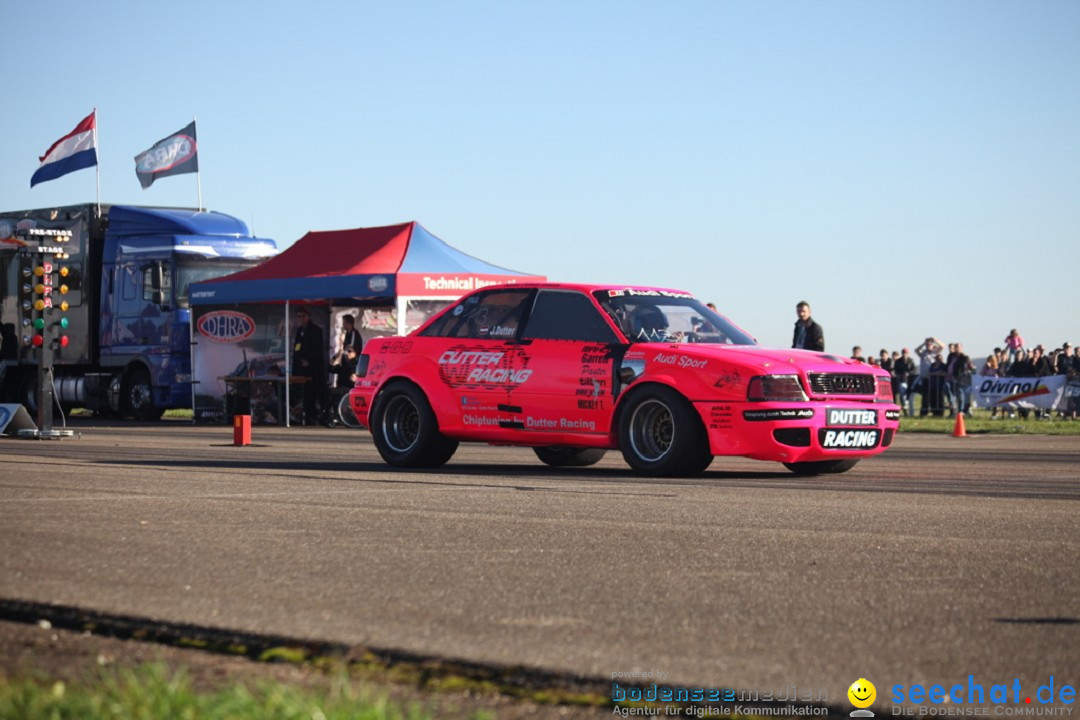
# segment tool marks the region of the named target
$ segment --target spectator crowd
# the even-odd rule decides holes
[[[958,413],[970,414],[972,399],[972,378],[976,375],[991,377],[1041,377],[1061,374],[1072,380],[1080,380],[1080,347],[1075,348],[1068,342],[1048,353],[1042,344],[1029,348],[1015,328],[978,368],[959,342],[944,344],[935,337],[928,337],[912,352],[907,348],[890,352],[883,348],[877,357],[864,357],[861,347],[855,346],[851,358],[881,367],[891,373],[894,399],[909,417],[916,415],[916,398],[920,399],[918,410],[920,416],[954,416]],[[1060,411],[1063,417],[1075,419],[1079,410],[1076,396],[1067,396],[1067,405]],[[1036,417],[1047,417],[1049,413],[1036,410]],[[991,408],[991,417],[999,416],[998,408]],[[1026,418],[1028,410],[1016,410]]]

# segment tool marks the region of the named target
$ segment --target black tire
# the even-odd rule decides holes
[[[847,459],[845,460],[833,460],[809,462],[783,463],[786,467],[796,474],[806,476],[824,474],[837,474],[845,472],[857,465],[858,459]]]
[[[165,409],[154,406],[153,398],[153,388],[149,371],[140,364],[129,369],[123,378],[121,393],[121,413],[141,421],[151,421],[160,419]]]
[[[619,418],[619,443],[624,459],[637,472],[653,476],[689,476],[701,473],[712,461],[706,430],[698,414],[684,397],[668,387],[657,385],[641,387],[628,398]]]
[[[37,371],[25,373],[20,381],[19,380],[16,402],[22,404],[33,419],[37,422],[38,396],[38,382]]]
[[[443,465],[452,457],[458,446],[458,441],[447,438],[439,432],[436,417],[424,393],[416,386],[408,382],[398,381],[390,384],[379,393],[373,408],[371,430],[375,445],[383,459],[389,464],[397,467],[430,468]]]
[[[353,412],[349,399],[349,394],[347,393],[341,397],[338,403],[337,412],[337,416],[345,427],[354,428],[362,428],[363,424],[359,418]]]
[[[559,446],[551,447],[534,447],[533,449],[538,458],[544,463],[553,467],[585,467],[593,465],[600,461],[606,453],[606,449],[598,448],[583,448]]]

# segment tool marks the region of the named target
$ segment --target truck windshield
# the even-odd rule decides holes
[[[233,273],[251,267],[261,261],[232,258],[209,258],[196,256],[178,258],[177,265],[177,273],[176,294],[178,307],[185,308],[189,307],[189,289],[191,284],[201,282]]]
[[[726,318],[706,306],[691,296],[681,293],[648,289],[598,290],[593,295],[631,343],[656,342],[755,345],[756,341]]]

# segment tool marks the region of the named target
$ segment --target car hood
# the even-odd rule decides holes
[[[883,369],[847,357],[812,351],[791,349],[773,348],[750,345],[675,344],[649,343],[632,346],[628,354],[628,358],[636,352],[643,353],[646,358],[655,362],[680,365],[679,358],[689,358],[715,362],[726,365],[734,365],[765,374],[781,374],[797,372],[860,372],[878,375],[888,375]]]

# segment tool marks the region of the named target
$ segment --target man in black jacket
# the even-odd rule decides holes
[[[913,401],[914,393],[913,382],[916,375],[916,367],[909,350],[905,346],[900,357],[895,360],[892,371],[892,383],[895,402],[903,407],[907,405],[907,414],[913,415]]]
[[[303,388],[304,424],[313,424],[318,423],[329,406],[326,349],[321,328],[312,322],[307,308],[301,307],[296,312],[296,318],[299,323],[295,333],[292,357],[292,374],[298,377],[303,377],[308,379]]]
[[[796,307],[798,319],[795,324],[795,328],[792,347],[798,349],[804,349],[824,352],[825,347],[822,327],[812,319],[810,305],[805,301],[800,301]]]

